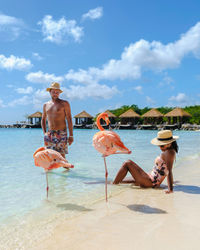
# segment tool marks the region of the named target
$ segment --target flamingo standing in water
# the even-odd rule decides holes
[[[33,156],[34,158],[35,166],[42,167],[44,168],[46,174],[46,178],[47,188],[46,187],[47,193],[47,200],[48,198],[48,192],[49,188],[48,183],[48,171],[56,168],[63,167],[72,168],[75,166],[71,164],[60,154],[60,153],[51,149],[47,149],[44,147],[39,147],[35,152]]]
[[[101,113],[97,118],[96,122],[97,126],[100,131],[95,134],[93,138],[93,146],[94,146],[96,150],[100,152],[104,158],[105,170],[105,177],[106,181],[105,182],[106,201],[107,203],[107,180],[108,174],[106,162],[106,157],[112,154],[130,154],[131,152],[123,143],[120,138],[115,132],[111,131],[107,131],[101,126],[100,121],[101,119],[105,120],[105,121],[107,125],[111,122],[110,121],[108,117],[108,114],[104,112],[105,113]]]

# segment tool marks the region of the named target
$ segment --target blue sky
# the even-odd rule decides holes
[[[1,0],[0,13],[0,124],[7,124],[25,120],[26,115],[42,110],[43,103],[49,100],[49,94],[46,89],[52,81],[59,81],[63,90],[61,98],[66,99],[70,102],[73,116],[84,110],[93,115],[105,110],[117,108],[123,105],[137,104],[140,108],[146,107],[200,105],[200,0],[194,0],[170,0],[166,1],[160,0],[123,0],[75,0],[71,1],[65,0],[39,0]]]

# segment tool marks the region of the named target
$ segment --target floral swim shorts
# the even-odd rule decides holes
[[[64,155],[67,154],[68,154],[68,146],[67,141],[68,143],[67,131],[65,130],[49,130],[44,136],[44,144],[47,149],[52,149]]]

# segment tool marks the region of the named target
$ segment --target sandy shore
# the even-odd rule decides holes
[[[32,249],[42,249],[55,250],[53,249],[88,250],[127,250],[140,249],[148,250],[167,249],[195,250],[200,249],[199,243],[200,237],[200,159],[186,160],[182,166],[174,169],[174,179],[176,183],[173,194],[165,194],[163,189],[142,189],[127,185],[127,191],[123,192],[115,197],[110,197],[107,205],[104,200],[90,207],[90,211],[86,212],[79,216],[68,220],[56,227],[51,236],[33,247]]]

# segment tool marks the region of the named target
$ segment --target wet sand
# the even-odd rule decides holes
[[[32,249],[50,250],[58,249],[83,250],[117,250],[150,249],[154,250],[167,249],[195,250],[199,249],[200,235],[200,159],[189,159],[174,169],[174,180],[176,181],[173,194],[165,194],[166,181],[160,189],[143,189],[128,185],[126,190],[114,197],[109,197],[108,204],[103,200],[87,208],[89,211],[85,212],[79,216],[68,220],[65,220],[54,229],[50,237],[32,246]]]

